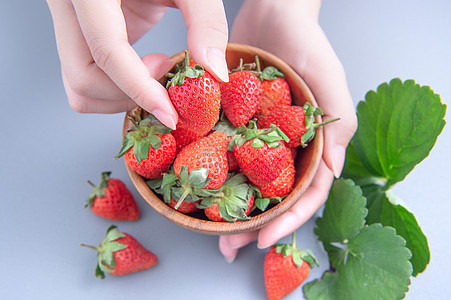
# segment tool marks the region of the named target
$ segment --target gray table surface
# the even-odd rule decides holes
[[[230,299],[265,299],[262,265],[265,252],[252,244],[242,249],[234,263],[227,264],[217,248],[218,238],[185,230],[171,223],[151,209],[135,190],[126,172],[123,160],[113,160],[119,148],[123,114],[103,115],[74,113],[69,107],[62,84],[50,13],[44,1],[3,1],[0,11],[0,129],[0,221],[2,232],[0,247],[0,299],[212,299]],[[448,105],[451,94],[451,17],[451,2],[443,0],[427,1],[369,1],[349,0],[345,1],[324,1],[320,21],[346,70],[350,89],[355,103],[363,99],[367,91],[395,77],[414,79],[420,84],[431,86]],[[432,257],[426,272],[413,279],[406,299],[445,299],[451,290],[448,280],[449,262],[450,214],[450,129],[447,125],[430,155],[394,190],[415,214],[429,240]],[[111,170],[114,177],[121,178],[131,189],[142,212],[142,218],[135,223],[115,222],[121,230],[130,233],[159,256],[160,262],[154,269],[119,278],[110,276],[103,281],[94,278],[95,253],[78,246],[80,242],[96,244],[102,239],[106,229],[112,222],[98,218],[83,208],[83,202],[90,191],[86,179],[98,182],[100,171]],[[179,12],[171,9],[155,29],[134,46],[140,55],[153,52],[172,54],[186,48],[185,27]],[[319,278],[328,265],[326,256],[313,235],[314,220],[312,219],[297,231],[298,245],[311,249],[320,260],[321,267],[313,270],[308,281]],[[226,1],[225,5],[231,23],[242,1]],[[286,299],[302,299],[302,290],[298,289]]]

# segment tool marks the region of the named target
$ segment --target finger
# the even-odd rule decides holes
[[[156,116],[159,120],[167,126],[174,129],[178,119],[178,116],[168,96],[166,89],[159,83],[155,79],[151,77],[146,67],[137,54],[128,42],[127,34],[124,17],[118,0],[100,0],[96,1],[82,0],[73,0],[73,4],[85,39],[96,64],[111,78],[114,83],[139,105]]]
[[[238,252],[238,249],[232,248],[229,243],[229,236],[220,236],[219,239],[219,247],[220,251],[223,255],[225,260],[229,263],[232,263],[235,259]]]
[[[232,262],[237,254],[239,249],[247,245],[252,242],[257,240],[258,235],[258,231],[251,232],[239,234],[220,236],[219,243],[219,248],[224,257],[228,262]]]
[[[94,98],[80,95],[73,91],[64,73],[63,72],[62,79],[63,77],[63,82],[70,105],[73,110],[80,113],[115,113],[132,110],[137,105],[134,101],[129,98],[124,100],[111,100],[99,98]]]
[[[201,65],[217,79],[221,81],[228,81],[228,71],[225,56],[225,51],[228,40],[228,27],[223,2],[219,0],[204,0],[192,1],[181,0],[174,1],[184,17],[186,25],[188,29],[187,41],[190,54],[196,63]]]
[[[333,175],[329,168],[322,161],[316,175],[311,185],[294,206],[267,226],[260,230],[258,238],[258,243],[257,247],[262,248],[266,248],[271,246],[284,237],[290,234],[302,225],[315,214],[318,209],[324,204],[327,199],[329,190],[333,182]]]
[[[67,0],[59,1],[48,1],[54,22],[56,40],[63,73],[66,77],[67,85],[74,94],[84,97],[110,99],[125,100],[129,98],[95,63],[81,31],[74,9],[71,2]]]

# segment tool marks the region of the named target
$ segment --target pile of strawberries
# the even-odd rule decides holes
[[[315,128],[329,122],[314,124],[314,116],[322,114],[321,109],[313,107],[308,103],[302,107],[292,105],[289,85],[278,70],[270,65],[261,71],[258,56],[255,63],[241,64],[231,72],[229,82],[219,83],[202,67],[194,63],[186,53],[185,61],[175,74],[168,74],[169,80],[167,85],[170,98],[179,115],[179,123],[174,131],[161,124],[151,113],[142,117],[139,112],[131,120],[133,125],[123,140],[123,144],[117,157],[124,157],[126,164],[147,180],[148,186],[161,196],[165,203],[183,213],[201,213],[207,218],[214,221],[227,221],[246,220],[254,209],[265,210],[271,202],[278,203],[292,191],[295,177],[294,161],[298,147],[305,147],[314,138]],[[276,244],[267,252],[264,262],[265,291],[269,299],[281,299],[297,288],[308,276],[310,268],[319,263],[310,251],[295,248],[295,231],[292,244]],[[103,279],[106,273],[113,275],[123,275],[151,268],[158,262],[157,256],[145,248],[130,234],[121,232],[113,225],[107,231],[104,239],[98,247],[81,244],[98,251],[95,275]],[[84,204],[96,215],[110,220],[135,221],[140,217],[140,212],[131,193],[120,179],[110,178],[110,172],[103,172],[98,187],[88,181],[94,189]]]
[[[177,128],[172,130],[162,124],[150,113],[142,118],[138,113],[131,120],[133,125],[123,140],[123,145],[116,157],[123,157],[127,165],[147,180],[149,187],[162,196],[165,203],[182,213],[202,213],[211,221],[227,221],[246,220],[254,209],[264,210],[272,203],[278,203],[292,191],[295,177],[294,159],[297,147],[305,147],[314,138],[316,126],[324,125],[314,123],[315,116],[322,114],[321,110],[312,106],[308,103],[303,107],[292,105],[290,88],[282,73],[271,65],[261,70],[258,56],[255,62],[244,64],[242,59],[238,67],[231,71],[228,82],[219,82],[201,66],[193,62],[185,51],[185,61],[177,67],[177,72],[168,74],[167,88],[169,96],[179,116]]]

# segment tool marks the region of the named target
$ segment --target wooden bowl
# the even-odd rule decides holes
[[[299,148],[298,154],[295,163],[296,174],[293,190],[283,201],[246,221],[226,222],[213,222],[199,216],[180,213],[167,205],[147,186],[146,180],[128,167],[127,169],[131,179],[138,191],[147,202],[160,214],[172,222],[182,227],[196,232],[213,235],[236,234],[258,230],[285,212],[296,203],[310,185],[319,165],[323,150],[323,137],[322,130],[318,128],[314,140],[304,149]],[[286,79],[290,85],[293,104],[302,106],[308,101],[316,108],[317,104],[310,90],[301,77],[288,65],[280,59],[265,51],[251,46],[229,43],[226,52],[226,58],[229,69],[237,68],[241,57],[245,63],[256,61],[254,56],[258,55],[263,69],[266,66],[270,65],[274,66],[284,73]],[[124,136],[132,125],[127,116],[134,116],[135,110],[126,113],[122,132]],[[172,56],[178,62],[182,62],[184,58],[184,50]],[[160,82],[165,86],[166,79],[162,78]],[[321,118],[317,116],[316,122],[321,122]]]

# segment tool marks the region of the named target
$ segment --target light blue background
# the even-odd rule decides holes
[[[2,1],[0,12],[0,200],[0,223],[2,231],[0,245],[0,299],[211,299],[214,293],[216,299],[265,299],[262,266],[265,250],[259,250],[252,244],[241,250],[235,262],[227,265],[217,248],[218,237],[198,234],[178,227],[154,212],[138,194],[127,175],[123,160],[113,160],[120,146],[123,114],[108,115],[78,114],[70,109],[63,88],[51,17],[45,1]],[[445,0],[425,1],[391,0],[369,1],[354,0],[340,1],[325,0],[319,20],[346,69],[350,89],[355,103],[363,99],[367,91],[395,77],[414,79],[422,85],[430,85],[442,98],[447,105],[451,96],[451,17],[451,2]],[[430,155],[394,190],[414,213],[428,238],[432,257],[427,271],[413,279],[407,299],[446,299],[451,290],[449,282],[450,194],[450,132],[448,124]],[[115,222],[121,230],[132,234],[146,247],[158,255],[160,263],[153,269],[119,278],[110,276],[104,281],[94,278],[95,253],[77,245],[82,242],[95,245],[100,242],[106,229],[112,222],[98,218],[83,208],[83,203],[90,191],[87,179],[99,182],[100,171],[111,170],[113,176],[121,179],[130,187],[142,211],[142,218],[135,223]],[[186,48],[185,27],[179,12],[171,9],[159,24],[135,46],[140,55],[155,52],[172,54]],[[321,268],[314,269],[307,281],[319,278],[328,265],[327,259],[313,235],[314,219],[298,230],[297,245],[313,250],[320,260]],[[225,5],[231,23],[242,1],[225,0]],[[302,290],[298,289],[286,299],[302,299]]]

